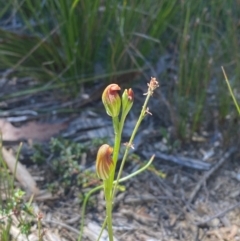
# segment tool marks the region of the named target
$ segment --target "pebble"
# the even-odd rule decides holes
[[[220,224],[220,220],[217,218],[215,218],[210,221],[208,222],[210,223],[208,223],[210,227],[218,227]]]

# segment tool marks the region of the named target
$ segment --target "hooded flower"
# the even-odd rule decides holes
[[[109,177],[111,170],[112,172],[113,166],[113,161],[111,155],[113,151],[113,148],[106,144],[103,144],[99,149],[97,155],[96,166],[96,170],[98,177],[104,180],[105,180]]]
[[[122,100],[122,113],[125,115],[127,115],[131,108],[133,104],[134,97],[134,93],[131,88],[129,89],[125,89],[124,93],[123,91]]]
[[[121,106],[121,101],[118,91],[122,89],[116,84],[109,84],[105,89],[102,95],[102,101],[105,107],[107,114],[113,117],[117,117],[119,114]]]

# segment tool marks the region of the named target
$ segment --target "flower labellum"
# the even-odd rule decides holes
[[[131,88],[129,89],[125,89],[124,93],[123,91],[122,100],[122,113],[125,115],[127,115],[131,108],[133,104],[134,97],[134,93]]]
[[[117,117],[119,114],[121,106],[121,101],[118,91],[122,89],[116,84],[109,84],[105,89],[102,95],[102,101],[105,107],[107,114],[112,117]]]
[[[97,155],[96,166],[96,170],[98,177],[104,180],[105,180],[109,177],[110,173],[113,169],[113,161],[111,155],[114,149],[107,144],[103,144],[99,149]]]

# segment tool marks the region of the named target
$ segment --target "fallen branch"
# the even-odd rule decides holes
[[[192,192],[188,201],[189,204],[191,204],[195,198],[197,194],[206,181],[208,180],[210,176],[218,170],[224,163],[237,149],[236,147],[232,147],[227,151],[219,161],[219,162],[214,165],[208,172],[206,172],[202,178],[197,184]]]
[[[166,161],[170,161],[180,165],[183,166],[184,166],[199,170],[208,170],[211,168],[211,164],[206,162],[191,158],[189,158],[181,156],[176,156],[164,154],[160,152],[156,152],[155,155],[156,158],[158,158],[162,159]]]

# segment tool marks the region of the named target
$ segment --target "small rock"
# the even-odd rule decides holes
[[[208,222],[210,223],[208,223],[210,227],[218,227],[220,224],[220,220],[217,218],[215,218],[210,221]]]

